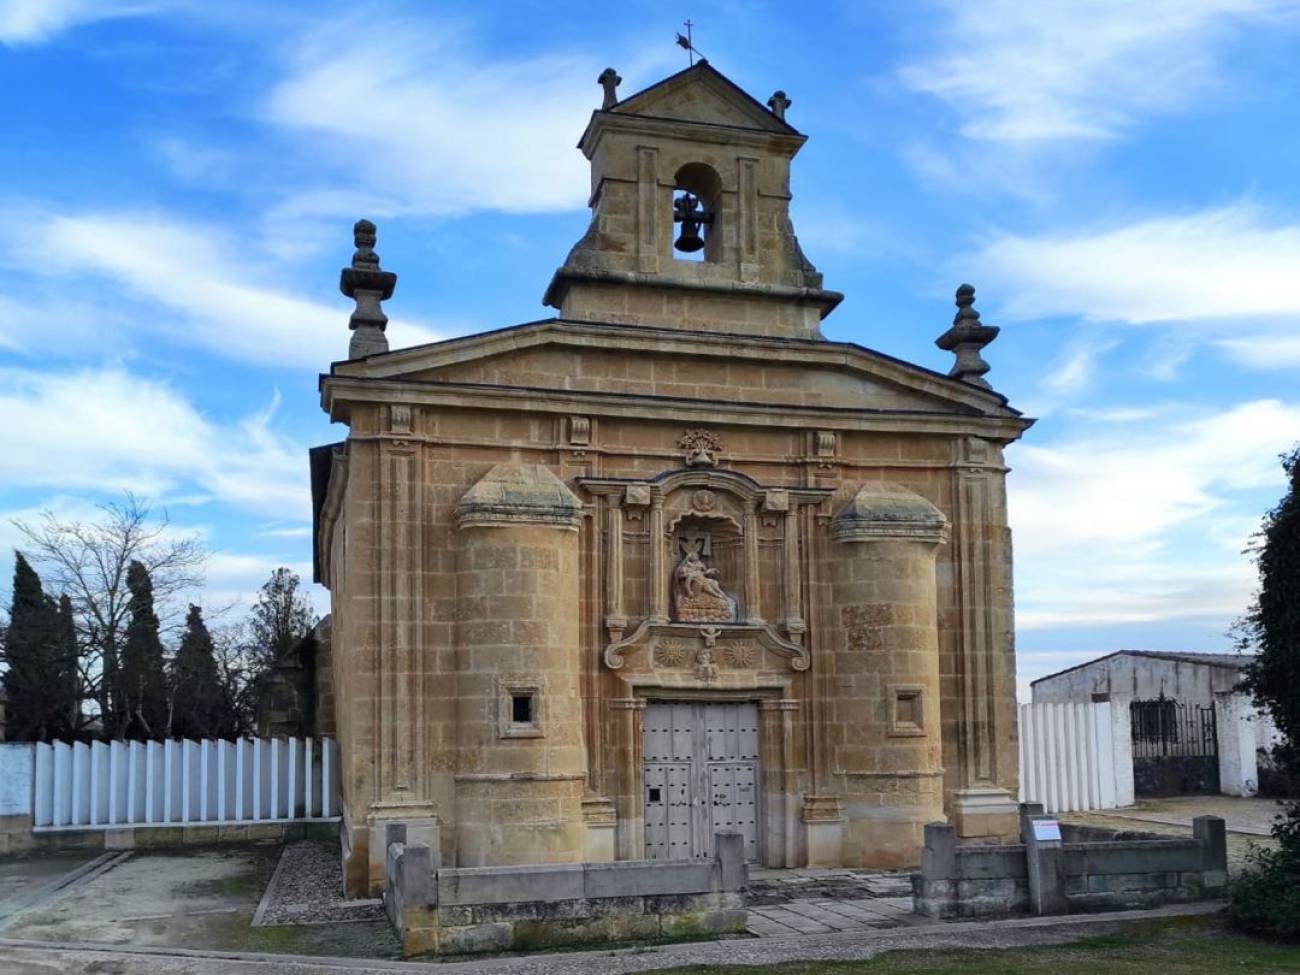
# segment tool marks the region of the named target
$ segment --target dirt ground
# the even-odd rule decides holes
[[[93,873],[0,919],[0,937],[25,940],[98,943],[127,946],[179,947],[233,951],[270,951],[389,958],[398,956],[398,944],[386,921],[318,925],[252,926],[253,917],[280,856],[280,846],[192,849],[136,852],[100,874]],[[65,872],[78,866],[75,859],[56,866],[48,856],[0,861],[0,891],[8,878],[29,891],[39,891],[60,868]]]

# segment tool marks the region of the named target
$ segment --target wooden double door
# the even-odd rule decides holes
[[[665,701],[648,703],[644,712],[642,735],[646,859],[712,858],[716,830],[738,830],[744,837],[747,860],[759,861],[759,711],[754,702]]]

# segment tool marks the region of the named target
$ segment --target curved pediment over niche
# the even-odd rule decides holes
[[[708,683],[718,679],[723,671],[808,670],[811,658],[805,648],[784,638],[770,625],[729,624],[697,624],[645,621],[626,639],[608,644],[604,652],[604,662],[612,671],[628,668],[637,672],[678,672]]]

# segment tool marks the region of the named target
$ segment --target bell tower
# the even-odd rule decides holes
[[[700,331],[819,339],[819,323],[843,297],[822,287],[822,276],[802,253],[789,216],[791,161],[807,139],[783,118],[791,101],[777,91],[765,107],[703,60],[689,68],[621,101],[617,96],[618,75],[609,68],[598,79],[606,92],[602,108],[595,111],[578,145],[591,164],[591,225],[555,274],[543,300],[567,319]]]

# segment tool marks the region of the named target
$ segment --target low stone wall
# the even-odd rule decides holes
[[[1064,829],[1061,842],[1034,840],[1030,833],[1034,815],[1025,816],[1027,844],[1001,847],[959,846],[952,827],[939,823],[927,824],[921,872],[912,876],[916,912],[938,918],[995,916],[1029,912],[1049,914],[1142,907],[1225,896],[1227,887],[1226,834],[1223,820],[1217,817],[1197,817],[1192,840],[1147,837],[1095,839],[1096,831]]]
[[[925,828],[921,872],[912,875],[914,909],[918,913],[937,918],[993,916],[1027,912],[1030,902],[1026,846],[1022,845],[993,845],[959,844],[953,827],[943,823],[930,823]]]
[[[234,845],[257,843],[281,843],[304,839],[337,840],[339,822],[322,820],[307,822],[295,821],[222,824],[157,825],[84,828],[33,829],[31,816],[0,817],[0,856],[34,854],[64,850],[90,851],[167,848],[187,846]]]
[[[719,833],[716,838],[717,857],[711,861],[631,861],[437,869],[430,848],[391,842],[387,850],[385,904],[388,915],[401,937],[404,955],[465,953],[744,932],[747,917],[744,896],[748,875],[740,833]]]

